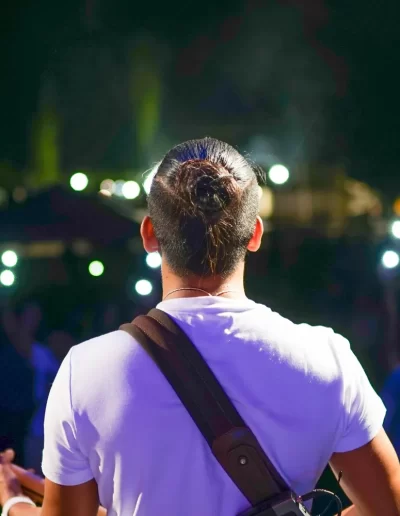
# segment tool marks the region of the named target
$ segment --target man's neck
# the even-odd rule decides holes
[[[244,264],[239,266],[235,272],[227,278],[222,278],[218,276],[190,276],[180,277],[173,273],[168,266],[163,264],[162,271],[163,295],[163,300],[167,295],[169,299],[184,297],[195,297],[221,294],[221,297],[242,298],[246,297],[245,295],[243,282]]]

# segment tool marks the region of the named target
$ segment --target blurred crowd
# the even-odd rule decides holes
[[[83,340],[117,329],[120,324],[118,306],[110,303],[105,305],[92,317],[90,329],[73,323],[73,317],[57,324],[53,324],[50,329],[40,305],[36,300],[26,300],[12,307],[5,308],[1,313],[0,362],[2,371],[0,375],[0,449],[11,447],[16,451],[16,461],[40,473],[44,434],[43,429],[46,403],[50,388],[62,361],[72,346]]]

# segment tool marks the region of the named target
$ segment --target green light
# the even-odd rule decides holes
[[[89,180],[86,174],[79,172],[73,175],[70,179],[70,185],[73,190],[78,191],[82,191],[88,186]]]
[[[1,259],[3,264],[7,267],[13,267],[17,264],[18,260],[18,256],[15,252],[11,250],[7,250],[2,254]]]
[[[145,279],[140,279],[142,280],[137,281],[135,285],[135,289],[138,294],[142,296],[146,296],[150,294],[152,292],[153,288],[152,283],[149,281]]]
[[[154,269],[160,267],[162,262],[160,254],[157,252],[153,252],[146,255],[146,262],[149,267]]]
[[[140,193],[140,187],[138,183],[134,181],[126,181],[122,187],[122,195],[127,199],[135,199]]]
[[[9,287],[13,285],[15,280],[15,276],[13,272],[9,270],[4,270],[0,275],[0,281],[4,286]]]
[[[283,185],[284,184],[289,180],[290,174],[289,170],[284,166],[280,164],[275,164],[277,165],[272,166],[270,170],[269,171],[269,177],[271,181],[275,184],[279,185]]]
[[[89,272],[92,276],[97,277],[101,276],[104,272],[104,266],[102,262],[97,260],[92,262],[89,265]]]

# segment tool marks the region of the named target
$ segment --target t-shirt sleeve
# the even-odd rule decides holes
[[[74,420],[71,398],[71,357],[73,350],[71,350],[61,365],[50,391],[46,409],[44,428],[44,446],[42,468],[45,477],[58,484],[68,486],[77,485],[87,482],[93,478],[88,461],[79,448]]]
[[[348,341],[344,338],[335,334],[335,339],[337,339],[337,349],[338,363],[342,379],[342,417],[341,434],[337,442],[335,452],[347,452],[358,448],[370,442],[378,433],[382,427],[386,412],[384,404],[371,385],[369,380],[363,368],[351,349]]]

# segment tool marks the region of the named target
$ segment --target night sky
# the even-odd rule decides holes
[[[83,165],[124,167],[135,160],[135,129],[127,116],[130,64],[129,50],[138,34],[150,34],[161,71],[163,95],[160,128],[167,142],[207,134],[235,139],[234,143],[247,147],[253,133],[275,142],[279,152],[301,160],[345,163],[351,175],[366,181],[389,196],[400,193],[399,158],[400,111],[398,99],[399,81],[400,5],[394,0],[365,2],[361,0],[211,1],[134,2],[94,0],[65,2],[6,0],[2,3],[0,52],[2,67],[0,86],[1,115],[0,122],[0,162],[10,161],[22,172],[31,159],[30,132],[43,95],[43,83],[55,85],[58,110],[63,121],[63,163],[68,167]]]

